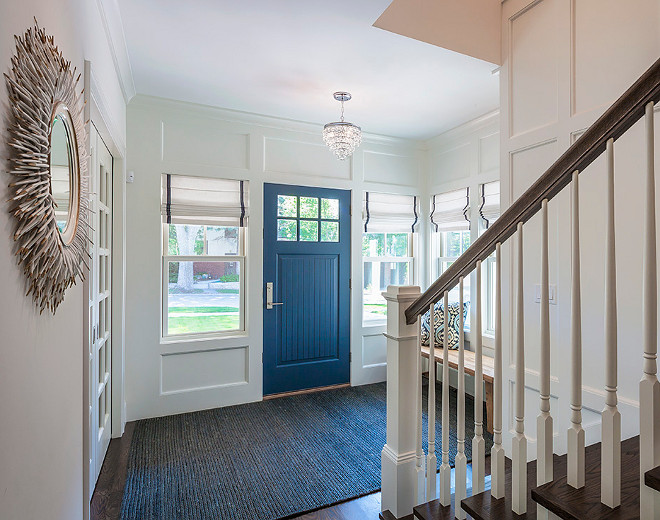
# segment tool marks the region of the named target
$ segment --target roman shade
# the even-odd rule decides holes
[[[162,174],[161,214],[164,222],[175,224],[191,224],[234,227],[247,227],[249,194],[248,189],[249,181],[187,176],[171,174]]]
[[[485,223],[486,228],[500,217],[500,182],[495,180],[494,182],[486,183],[481,185],[481,205],[479,211],[481,216]]]
[[[432,196],[432,209],[430,218],[434,231],[438,232],[449,231],[470,230],[470,217],[469,188],[462,188],[460,189]]]
[[[419,221],[418,200],[416,196],[365,192],[363,199],[363,212],[364,232],[415,232]]]

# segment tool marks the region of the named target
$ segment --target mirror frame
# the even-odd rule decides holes
[[[41,29],[35,19],[35,25],[27,30],[24,35],[15,37],[16,52],[11,61],[11,69],[5,76],[12,116],[9,145],[15,150],[11,160],[11,173],[15,180],[11,184],[10,212],[15,216],[14,236],[17,260],[26,277],[27,295],[31,295],[40,313],[47,309],[54,313],[63,300],[66,290],[84,278],[90,256],[90,241],[89,224],[87,130],[84,118],[84,100],[78,86],[80,76],[54,44],[54,38]],[[70,187],[69,214],[66,227],[61,234],[56,222],[54,199],[51,186],[51,130],[57,116],[62,118],[67,132],[70,158]]]

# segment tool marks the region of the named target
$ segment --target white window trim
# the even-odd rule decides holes
[[[360,312],[362,328],[375,327],[381,327],[387,323],[387,316],[376,319],[364,319],[364,287],[365,271],[364,267],[366,262],[390,262],[401,263],[406,262],[409,266],[409,284],[413,284],[417,283],[417,262],[415,256],[418,232],[408,232],[409,239],[408,244],[408,254],[411,256],[387,257],[368,257],[362,256],[361,267],[362,267],[361,276],[361,294],[360,298],[361,304]],[[365,234],[400,234],[400,232],[368,232]],[[361,238],[360,245],[362,249],[362,238],[365,233],[363,232]]]

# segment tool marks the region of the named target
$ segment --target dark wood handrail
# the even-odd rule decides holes
[[[574,171],[581,172],[595,160],[606,148],[606,144],[609,139],[617,139],[623,134],[644,115],[646,106],[650,101],[660,102],[660,58],[573,144],[524,194],[523,194],[417,299],[413,302],[405,312],[407,323],[412,324],[420,314],[424,314],[431,304],[437,302],[445,292],[452,289],[460,279],[468,274],[475,268],[478,261],[484,261],[495,249],[497,243],[504,243],[516,230],[518,223],[525,223],[539,211],[543,200],[552,200],[571,180]]]

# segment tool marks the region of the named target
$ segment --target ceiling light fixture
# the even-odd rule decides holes
[[[349,122],[344,122],[344,102],[351,99],[351,94],[347,92],[334,92],[334,98],[341,103],[341,117],[339,122],[332,122],[325,125],[323,131],[323,139],[326,145],[334,152],[338,159],[343,160],[352,155],[355,150],[361,143],[361,137],[362,135],[360,127]]]

